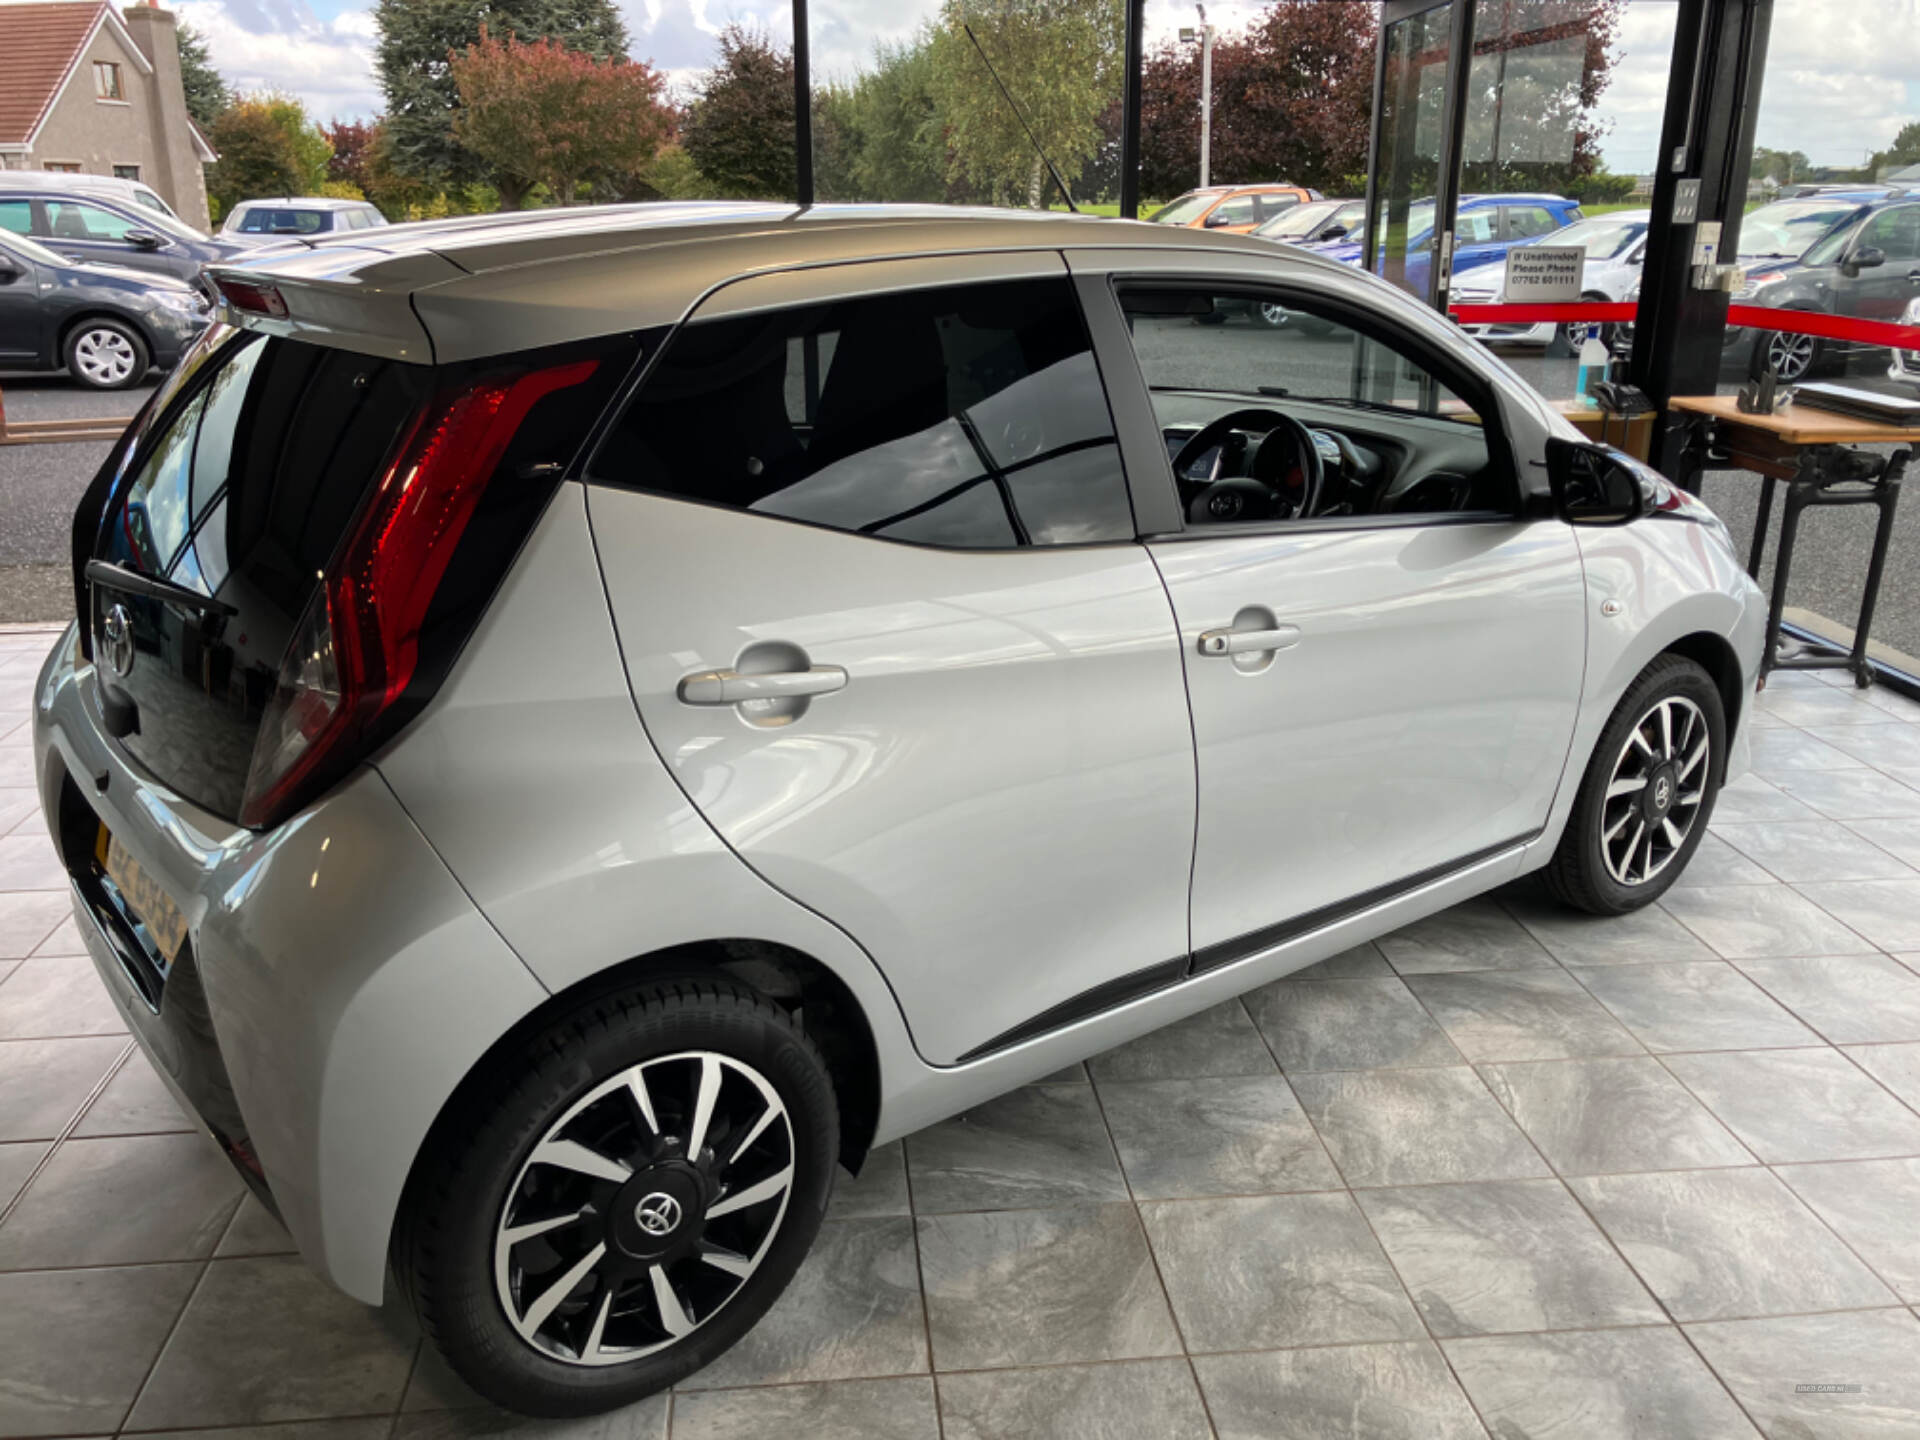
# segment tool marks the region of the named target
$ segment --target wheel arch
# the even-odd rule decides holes
[[[1741,666],[1733,646],[1724,635],[1706,630],[1697,630],[1676,639],[1667,645],[1661,653],[1678,655],[1698,663],[1711,678],[1722,700],[1726,733],[1731,736],[1737,728],[1744,706],[1744,687]]]
[[[156,344],[154,336],[142,322],[129,314],[106,306],[95,304],[62,321],[55,334],[53,350],[53,360],[56,367],[65,365],[68,344],[76,330],[90,321],[110,320],[133,331],[145,348],[149,368],[154,362]]]

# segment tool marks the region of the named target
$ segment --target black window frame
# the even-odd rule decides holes
[[[852,286],[843,294],[706,316],[707,321],[735,318],[739,314],[813,309],[825,304],[936,290],[1020,283],[1041,279],[1060,282],[1082,321],[1113,440],[1113,461],[1119,471],[1132,522],[1131,533],[1103,539],[1054,543],[1025,542],[1007,546],[955,546],[847,528],[805,518],[753,510],[690,494],[662,490],[598,472],[596,466],[603,449],[613,441],[629,407],[644,390],[655,369],[685,329],[702,323],[702,305],[725,292],[724,284],[707,294],[677,321],[643,333],[641,362],[612,398],[583,448],[577,474],[584,483],[729,512],[768,522],[805,527],[855,539],[955,555],[1001,555],[1086,550],[1138,544],[1142,538],[1141,497],[1123,434],[1123,417],[1115,405],[1104,352],[1078,278],[1064,268],[1044,275],[1022,276],[982,274],[887,286]],[[736,277],[740,280],[760,279],[786,271]],[[886,264],[885,259],[854,264]]]
[[[1142,542],[1413,528],[1441,525],[1513,524],[1541,517],[1545,481],[1535,483],[1519,463],[1494,384],[1454,360],[1436,344],[1359,304],[1307,290],[1302,283],[1240,275],[1117,268],[1110,273],[1077,275],[1084,308],[1092,311],[1096,294],[1104,299],[1107,313],[1101,325],[1092,327],[1103,373],[1108,376],[1109,408],[1142,421],[1120,431],[1129,474],[1143,477],[1136,494],[1136,516],[1154,516],[1155,526],[1140,525]],[[1488,440],[1489,463],[1500,467],[1512,482],[1512,504],[1510,509],[1232,521],[1210,524],[1188,520],[1144,374],[1140,368],[1120,298],[1125,289],[1185,290],[1208,295],[1257,295],[1350,329],[1421,365],[1430,375],[1473,409]]]

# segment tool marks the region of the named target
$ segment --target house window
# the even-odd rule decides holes
[[[50,161],[44,163],[44,170],[48,172],[74,174],[80,173],[82,168],[78,162],[54,162]]]
[[[121,67],[116,63],[95,61],[93,66],[96,94],[97,99],[109,101],[123,101],[125,97],[122,90]]]
[[[141,167],[137,164],[114,164],[111,171],[115,177],[125,180],[137,182],[141,177]]]

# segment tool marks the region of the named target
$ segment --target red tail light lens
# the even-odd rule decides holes
[[[311,787],[358,756],[362,742],[405,693],[418,667],[421,633],[437,588],[495,470],[531,408],[546,395],[583,383],[599,366],[588,359],[507,379],[488,379],[438,397],[416,420],[356,517],[293,634],[262,719],[240,811],[240,823],[256,828],[272,825],[303,803]]]
[[[279,289],[271,284],[232,277],[218,277],[214,283],[221,294],[236,310],[276,318],[288,318],[289,309]]]

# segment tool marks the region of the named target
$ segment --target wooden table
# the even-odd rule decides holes
[[[1901,478],[1920,430],[1870,421],[1791,402],[1772,414],[1741,413],[1733,396],[1672,396],[1668,408],[1711,421],[1713,463],[1728,463],[1763,476],[1748,567],[1757,580],[1777,481],[1788,483],[1771,593],[1761,675],[1773,669],[1848,668],[1862,688],[1872,684],[1873,672],[1865,649],[1892,531]],[[1874,504],[1880,511],[1851,655],[1779,654],[1779,631],[1800,512],[1810,506]],[[1903,447],[1884,459],[1846,447],[1887,443]]]
[[[1645,462],[1649,455],[1655,412],[1650,410],[1631,416],[1615,414],[1575,398],[1551,401],[1551,406],[1590,439],[1610,444]]]

